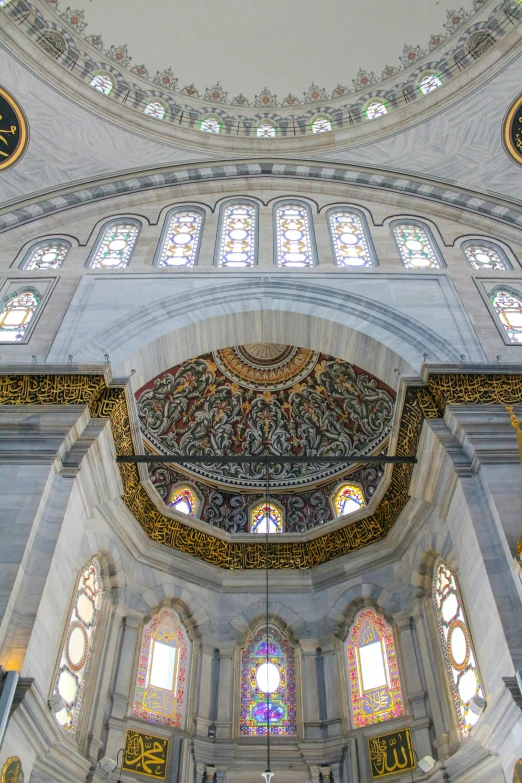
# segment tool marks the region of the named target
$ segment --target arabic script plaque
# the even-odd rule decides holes
[[[161,780],[166,780],[169,745],[168,739],[128,729],[127,731],[122,765],[122,769]]]
[[[520,165],[522,165],[522,96],[521,94],[511,106],[504,121],[503,138],[505,148],[512,159]]]
[[[368,744],[372,778],[379,778],[408,770],[414,769],[416,765],[410,729],[403,730],[368,739]]]
[[[28,141],[28,130],[27,123],[21,108],[10,94],[0,87],[0,171],[13,165],[17,162],[24,152]]]

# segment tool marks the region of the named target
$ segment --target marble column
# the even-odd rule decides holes
[[[317,646],[317,640],[311,639],[301,639],[300,644],[302,659],[302,691],[304,722],[304,735],[306,740],[315,739],[321,739],[322,733],[322,723],[319,712],[318,688],[316,654]]]

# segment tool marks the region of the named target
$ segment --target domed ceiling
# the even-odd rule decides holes
[[[146,449],[159,454],[222,455],[325,456],[347,456],[353,463],[286,463],[271,466],[271,488],[275,491],[317,486],[356,469],[352,458],[378,453],[386,442],[391,429],[395,398],[393,390],[358,367],[330,356],[310,350],[284,345],[257,344],[231,347],[189,360],[158,375],[136,393],[138,414]],[[225,489],[247,491],[263,490],[265,482],[264,463],[212,464],[201,462],[176,469],[192,477]],[[157,481],[164,484],[167,479],[156,474]]]
[[[263,105],[282,104],[288,95],[301,102],[317,102],[334,93],[339,84],[345,92],[360,88],[394,74],[436,47],[486,4],[486,0],[464,0],[456,11],[443,0],[396,0],[392,3],[383,3],[378,0],[329,0],[320,4],[311,0],[223,0],[217,4],[204,0],[154,0],[145,4],[140,0],[78,0],[72,9],[62,0],[49,0],[49,5],[94,45],[122,66],[177,90],[213,102],[237,103],[237,97],[246,96],[248,102]],[[270,99],[266,102],[258,101],[266,86]]]

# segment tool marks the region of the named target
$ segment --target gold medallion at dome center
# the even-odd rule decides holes
[[[219,368],[228,379],[245,387],[257,390],[277,390],[290,387],[303,379],[310,374],[318,360],[319,354],[311,350],[292,346],[269,343],[257,343],[228,348],[217,351],[213,354],[215,361]]]

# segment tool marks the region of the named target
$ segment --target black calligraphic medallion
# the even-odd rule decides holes
[[[131,771],[145,776],[162,780],[166,779],[169,748],[169,743],[168,739],[129,729],[126,734],[126,739],[121,769]]]
[[[1,783],[24,783],[24,776],[22,767],[22,763],[19,757],[13,756],[8,758],[2,768],[1,775]]]
[[[513,783],[522,783],[522,759],[518,759],[516,763],[515,762],[515,766],[513,774]]]
[[[385,776],[413,769],[416,765],[410,729],[403,730],[368,739],[368,745],[372,778],[381,778]]]
[[[11,95],[0,86],[0,171],[4,170],[13,165],[19,160],[25,151],[28,140],[28,126],[25,117],[21,108]]]
[[[509,110],[504,121],[503,136],[503,140],[506,150],[512,159],[520,165],[522,165],[522,95],[520,95],[512,105]]]

